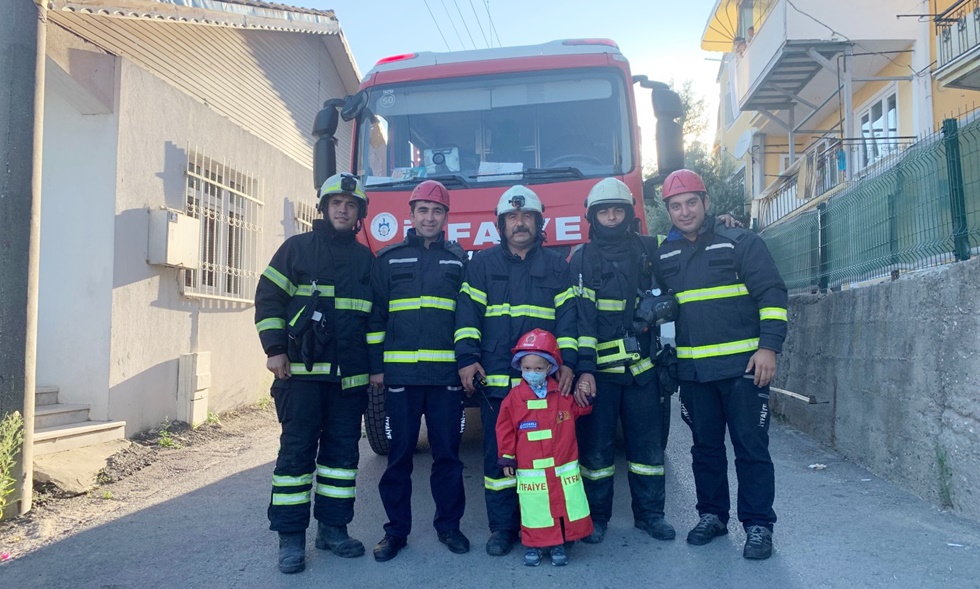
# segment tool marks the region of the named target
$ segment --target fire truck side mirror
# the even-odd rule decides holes
[[[362,90],[355,94],[346,97],[340,114],[342,119],[349,122],[357,118],[367,105],[368,96],[366,91]]]
[[[335,135],[339,121],[338,108],[346,102],[342,99],[330,99],[325,102],[322,109],[318,112],[315,118],[312,133],[316,140],[314,147],[313,161],[314,175],[314,189],[319,190],[325,180],[336,173],[336,142]]]
[[[656,125],[656,137],[658,168],[658,175],[665,178],[669,173],[685,167],[683,130],[681,125],[673,120],[658,119]]]
[[[663,177],[676,170],[684,167],[684,146],[682,125],[675,120],[684,115],[684,108],[680,96],[675,92],[665,85],[657,84],[652,89],[652,99],[654,114],[657,119],[656,130],[656,141],[658,157],[658,174]]]
[[[654,114],[657,119],[666,119],[671,120],[684,116],[684,111],[681,99],[679,95],[668,87],[655,87],[652,91],[652,99]]]

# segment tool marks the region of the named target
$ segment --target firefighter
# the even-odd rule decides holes
[[[578,284],[579,371],[584,373],[583,380],[594,378],[598,393],[592,414],[581,419],[578,424],[581,469],[594,523],[594,532],[582,541],[599,544],[603,539],[612,513],[615,464],[615,441],[617,423],[621,421],[625,443],[634,525],[658,540],[673,540],[676,530],[664,519],[665,485],[663,431],[665,404],[654,367],[657,345],[657,326],[637,323],[636,308],[641,298],[637,293],[651,289],[653,255],[658,245],[658,238],[639,235],[632,230],[635,200],[627,186],[616,178],[605,178],[591,189],[585,202],[590,241],[575,251],[571,260],[573,282]]]
[[[260,278],[255,297],[256,325],[269,369],[276,376],[271,390],[281,427],[280,448],[274,472],[269,514],[270,529],[279,533],[279,569],[284,573],[297,573],[305,569],[305,545],[312,491],[314,516],[317,521],[316,547],[343,557],[356,557],[365,553],[362,543],[348,536],[347,524],[352,521],[362,416],[366,406],[369,373],[366,331],[372,305],[370,285],[371,251],[354,239],[367,213],[368,198],[360,181],[350,174],[337,174],[327,179],[320,189],[318,208],[324,218],[313,221],[313,231],[291,237],[283,243]]]
[[[456,316],[455,349],[461,382],[468,394],[478,393],[483,431],[485,499],[491,535],[486,545],[487,554],[498,556],[509,553],[518,536],[519,516],[515,479],[504,475],[497,462],[496,422],[501,402],[520,377],[520,373],[511,367],[511,349],[521,335],[537,327],[555,333],[565,361],[557,373],[560,391],[564,395],[570,394],[576,365],[577,344],[574,293],[571,287],[567,262],[557,253],[543,247],[544,208],[538,196],[529,188],[519,184],[504,191],[495,209],[501,242],[497,246],[475,253],[468,265],[458,301]]]
[[[733,445],[738,482],[737,515],[747,534],[742,556],[749,559],[766,559],[772,553],[772,529],[777,517],[773,510],[774,470],[769,451],[769,385],[775,373],[777,357],[787,332],[787,291],[767,247],[758,235],[740,228],[727,228],[707,213],[710,202],[702,179],[694,172],[682,169],[669,175],[664,181],[662,197],[673,225],[653,260],[658,283],[676,295],[679,306],[676,335],[682,417],[693,431],[692,462],[697,494],[699,521],[686,537],[689,544],[702,545],[727,532],[730,506],[725,441],[726,426]]]
[[[525,566],[540,565],[543,549],[549,549],[553,566],[567,565],[565,544],[588,536],[593,529],[579,468],[575,421],[593,410],[588,401],[583,406],[576,402],[581,393],[590,402],[596,392],[583,380],[578,382],[576,399],[558,394],[558,383],[552,378],[563,362],[554,334],[540,329],[535,329],[521,336],[513,350],[512,367],[521,371],[522,378],[502,402],[496,428],[499,455],[498,462],[508,476],[516,476],[521,515],[521,539],[526,549]]]
[[[379,483],[380,495],[388,517],[384,537],[374,548],[374,558],[381,562],[393,559],[406,544],[412,523],[411,507],[413,458],[419,435],[421,417],[425,417],[433,461],[430,484],[436,510],[434,524],[439,540],[455,553],[469,552],[469,541],[458,529],[464,510],[463,465],[459,457],[463,421],[464,395],[456,368],[453,343],[456,301],[462,282],[467,254],[458,243],[443,240],[450,207],[450,194],[442,184],[428,179],[415,187],[410,198],[412,228],[403,241],[380,250],[372,271],[373,309],[367,336],[371,363],[371,387],[385,393],[386,431],[390,441],[387,467]]]

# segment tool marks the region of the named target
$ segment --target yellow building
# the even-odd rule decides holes
[[[887,165],[918,138],[935,131],[945,117],[962,117],[980,103],[980,11],[975,0],[912,0],[901,5],[871,0],[717,0],[702,37],[702,49],[724,53],[718,75],[720,103],[716,147],[727,157],[733,157],[744,165],[747,192],[752,194],[752,219],[763,227],[811,208],[849,184]]]

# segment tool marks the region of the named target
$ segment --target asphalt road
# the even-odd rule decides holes
[[[438,542],[431,525],[433,510],[428,489],[429,453],[420,450],[416,460],[415,527],[407,548],[389,563],[375,563],[369,550],[383,535],[384,512],[375,489],[385,463],[363,441],[356,515],[350,531],[369,547],[366,556],[348,561],[314,549],[310,533],[307,571],[297,575],[281,575],[276,568],[276,540],[264,517],[277,441],[272,426],[257,431],[245,452],[197,454],[187,449],[187,461],[195,461],[186,474],[155,482],[160,485],[106,521],[0,566],[0,589],[260,588],[492,587],[762,587],[785,588],[834,587],[980,587],[980,526],[941,511],[847,461],[790,428],[774,423],[771,433],[777,479],[775,553],[769,561],[745,561],[740,555],[745,536],[737,524],[730,524],[731,533],[701,548],[685,544],[684,535],[696,521],[687,429],[676,414],[667,455],[667,517],[679,531],[677,541],[659,542],[633,528],[623,458],[617,463],[615,513],[604,544],[572,546],[568,567],[524,567],[519,546],[507,557],[488,557],[483,546],[488,534],[483,504],[478,415],[471,413],[463,448],[468,506],[461,528],[474,544],[470,554],[454,555]],[[819,462],[825,469],[808,468]]]

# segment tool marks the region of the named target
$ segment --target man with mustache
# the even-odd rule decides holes
[[[279,570],[284,573],[297,573],[305,569],[306,530],[310,521],[311,491],[317,528],[316,547],[346,558],[363,555],[363,543],[348,536],[347,525],[352,521],[361,432],[361,418],[366,406],[369,373],[366,331],[373,300],[370,287],[371,251],[354,239],[367,212],[368,199],[360,180],[349,174],[335,174],[322,184],[318,208],[325,218],[314,220],[312,231],[291,237],[283,243],[260,278],[255,295],[255,318],[260,340],[267,357],[267,367],[275,376],[271,392],[281,426],[280,449],[275,466],[269,514],[270,529],[279,533]]]
[[[412,526],[411,504],[413,459],[424,414],[433,461],[430,485],[437,512],[433,523],[439,540],[455,553],[469,552],[469,542],[459,528],[465,505],[462,462],[459,458],[464,402],[455,362],[453,343],[456,301],[462,281],[467,254],[458,243],[445,241],[444,232],[450,210],[450,195],[445,186],[434,180],[425,180],[415,187],[410,198],[412,227],[403,242],[386,247],[379,252],[372,272],[374,303],[368,337],[371,363],[371,386],[385,392],[386,429],[390,442],[387,467],[379,483],[380,495],[388,517],[383,538],[374,548],[374,558],[380,562],[392,560],[405,545]]]
[[[570,394],[576,364],[577,342],[574,296],[567,263],[559,254],[543,247],[543,206],[537,195],[528,187],[518,185],[504,191],[495,210],[501,241],[497,246],[475,253],[467,268],[457,305],[455,341],[455,351],[461,381],[468,395],[479,394],[484,441],[485,498],[491,535],[486,545],[487,553],[496,557],[508,554],[517,540],[520,523],[515,477],[506,477],[497,463],[498,453],[495,429],[501,403],[512,387],[520,381],[520,373],[511,367],[511,349],[521,335],[539,327],[556,335],[564,364],[556,374],[561,394]]]

